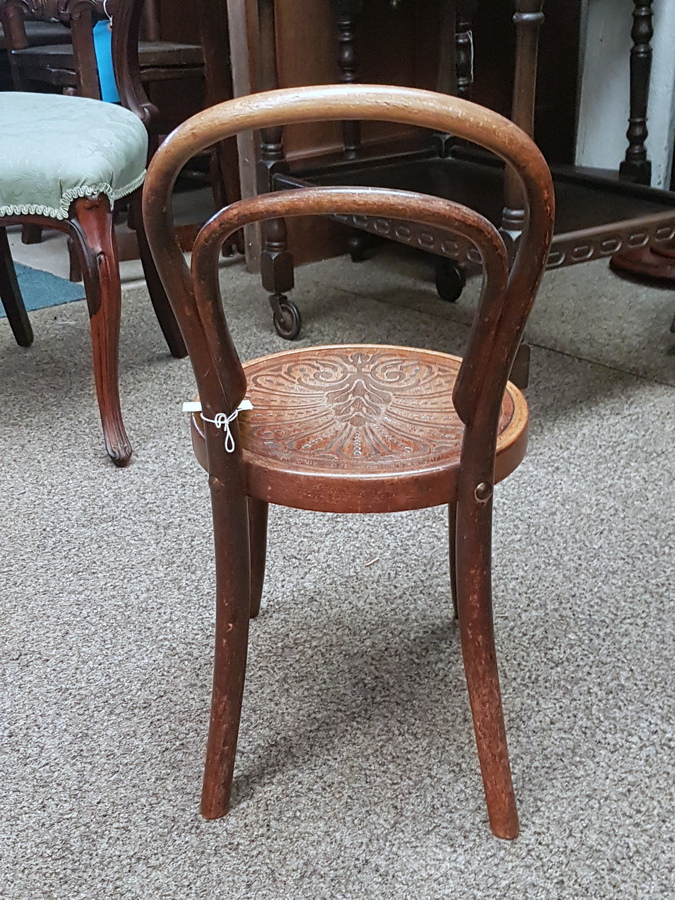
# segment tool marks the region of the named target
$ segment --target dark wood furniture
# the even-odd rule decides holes
[[[648,158],[646,143],[648,135],[647,117],[652,56],[651,42],[653,35],[653,0],[634,0],[632,37],[633,43],[630,59],[630,111],[626,157],[620,167],[620,178],[638,184],[649,185],[651,181],[651,162]],[[669,287],[675,287],[675,240],[666,240],[636,247],[624,247],[612,257],[610,264],[615,272]],[[675,331],[675,318],[671,326],[671,331]]]
[[[630,56],[630,104],[629,125],[627,133],[628,144],[625,159],[620,166],[620,177],[624,180],[647,186],[651,184],[651,163],[647,156],[646,140],[648,136],[647,119],[652,54],[651,43],[653,35],[653,0],[634,0],[633,23],[631,34],[633,44]]]
[[[554,192],[546,163],[531,139],[511,122],[475,104],[436,93],[395,87],[335,85],[292,89],[241,98],[200,114],[172,134],[152,159],[144,191],[144,213],[149,241],[188,347],[201,398],[202,413],[194,418],[194,442],[198,457],[209,473],[216,551],[216,641],[212,706],[202,802],[203,815],[216,819],[228,810],[243,692],[249,617],[258,611],[263,580],[268,503],[322,511],[366,513],[449,505],[450,556],[467,681],[491,828],[498,837],[515,838],[519,829],[510,772],[494,644],[490,589],[492,496],[494,483],[514,469],[526,449],[527,409],[523,396],[506,381],[547,260],[554,219]],[[227,235],[255,221],[280,222],[287,217],[328,214],[383,221],[461,242],[482,260],[486,276],[475,324],[464,360],[424,350],[372,345],[307,348],[276,354],[241,365],[227,327],[220,295],[216,257]],[[506,243],[488,219],[466,207],[443,199],[390,189],[304,187],[245,199],[223,210],[202,229],[195,242],[190,274],[174,234],[169,201],[178,172],[195,153],[242,130],[259,129],[269,138],[284,124],[365,119],[417,125],[473,141],[509,163],[526,213],[511,272]],[[253,408],[239,413],[243,399],[252,400]]]
[[[227,48],[228,44],[227,19],[216,0],[200,0],[192,6],[191,13],[198,20],[202,41],[197,44],[161,40],[156,0],[145,0],[135,17],[134,32],[139,35],[143,32],[152,40],[139,40],[140,84],[130,89],[123,79],[118,86],[121,102],[142,117],[150,135],[149,156],[153,153],[162,137],[197,109],[230,98],[232,94]],[[115,22],[112,40],[116,43],[115,32],[126,32],[126,24],[117,29],[117,22],[126,22],[133,3],[128,0],[6,0],[0,11],[10,45],[10,61],[16,89],[34,89],[41,86],[96,99],[101,97],[92,26],[102,20]],[[216,148],[210,159],[210,179],[217,206],[240,196],[237,150],[234,142]],[[162,96],[166,103],[149,102],[145,108],[139,108],[136,99],[140,91],[154,91],[184,83],[198,84],[199,106],[186,109],[183,103]],[[27,23],[57,23],[68,25],[73,41],[70,45],[27,46]],[[137,258],[140,252],[134,231],[118,227],[118,239],[122,244],[123,258]],[[184,246],[188,250],[198,226],[187,226],[182,229]],[[39,242],[39,233],[29,232],[26,241]],[[79,281],[79,274],[75,268],[72,277]],[[229,250],[239,246],[236,241]]]
[[[73,245],[83,278],[91,329],[95,385],[107,454],[116,466],[125,467],[131,459],[132,448],[123,423],[119,396],[118,355],[121,306],[121,292],[117,248],[114,233],[114,216],[107,198],[100,195],[74,200],[68,219],[59,221],[40,215],[13,215],[0,217],[0,297],[16,341],[20,346],[29,347],[33,342],[33,334],[16,277],[5,228],[17,224],[33,224],[42,228],[53,228],[66,232]],[[173,356],[179,358],[185,355],[181,337],[169,306],[162,307],[156,292],[152,301],[161,327]]]
[[[46,85],[100,100],[100,91],[92,31],[92,21],[113,19],[121,0],[86,0],[78,3],[74,0],[5,0],[2,13],[14,81],[16,90],[32,90]],[[154,39],[140,42],[141,71],[143,80],[148,83],[189,78],[203,78],[204,58],[201,45],[161,41],[157,39],[159,28],[153,3],[147,8],[152,15],[146,16],[144,24]],[[72,43],[29,46],[26,30],[26,22],[60,23],[71,28]],[[172,117],[167,116],[167,125]]]
[[[30,20],[24,23],[27,46],[39,46],[59,44],[69,44],[71,40],[70,30],[60,22],[37,22]],[[4,30],[0,24],[0,50],[8,51],[9,43],[4,34]],[[4,5],[5,0],[1,0],[0,6]]]
[[[162,136],[186,117],[181,108],[179,120],[167,121],[166,113],[162,113],[149,90],[152,82],[145,73],[143,62],[143,43],[137,40],[143,21],[146,0],[117,0],[112,36],[113,52],[121,103],[139,116],[149,130],[151,155]],[[228,52],[229,40],[227,17],[218,0],[200,0],[190,8],[198,23],[201,40],[200,51],[203,55],[205,104],[212,105],[232,97],[232,86]],[[232,140],[218,143],[209,155],[212,187],[216,207],[240,198],[239,163],[236,142]],[[198,226],[189,226],[184,231],[183,242],[184,250],[189,250]],[[235,235],[225,250],[228,254],[242,249],[241,236]],[[75,9],[86,9],[87,5],[100,6],[100,0],[71,0]]]
[[[91,324],[95,382],[107,452],[117,466],[126,466],[131,456],[131,446],[122,421],[118,383],[118,353],[121,299],[117,246],[114,230],[114,214],[109,196],[78,185],[75,189],[87,192],[73,199],[66,218],[58,218],[54,209],[49,215],[27,209],[17,210],[0,218],[0,296],[17,342],[23,346],[30,346],[33,337],[18,286],[4,230],[5,226],[28,223],[39,228],[56,228],[68,234],[83,276]],[[34,130],[27,138],[25,146],[26,170],[29,174],[36,163],[32,148],[42,152],[50,136],[42,115],[53,108],[57,109],[56,118],[66,124],[71,116],[78,119],[68,139],[72,144],[71,160],[86,150],[87,157],[92,151],[86,121],[94,119],[94,109],[110,108],[110,116],[122,116],[118,124],[110,121],[111,135],[124,124],[123,115],[137,121],[128,111],[87,98],[18,93],[5,96],[21,104],[22,98],[48,104],[35,115]],[[129,76],[127,60],[137,58],[141,6],[121,0],[113,35],[116,75],[126,105],[137,112],[147,126],[156,110],[145,95],[139,80]],[[186,355],[186,348],[157,273],[146,240],[140,206],[140,192],[138,188],[129,196],[144,272],[155,312],[172,355],[179,358]],[[137,177],[142,180],[147,154],[147,134],[141,146]],[[55,159],[52,179],[63,191],[66,187],[61,171]],[[41,154],[39,172],[47,176],[51,170]],[[128,161],[120,160],[120,167],[128,167]]]
[[[473,149],[452,135],[431,134],[425,145],[395,153],[371,154],[368,145],[359,144],[358,128],[349,124],[342,153],[305,163],[292,163],[285,157],[282,129],[277,127],[262,133],[259,191],[290,189],[301,184],[329,185],[344,184],[415,189],[451,199],[458,199],[480,209],[501,231],[512,254],[518,244],[524,216],[519,189],[512,175],[494,158]],[[671,194],[634,183],[645,175],[643,99],[638,98],[645,78],[637,63],[647,53],[648,34],[644,21],[651,3],[636,3],[639,24],[634,31],[636,46],[633,56],[633,93],[628,162],[623,168],[623,181],[615,173],[578,169],[568,165],[552,166],[557,198],[556,230],[547,267],[556,268],[612,256],[622,249],[667,244],[675,237],[675,199]],[[543,0],[514,0],[516,40],[512,119],[531,136],[534,122],[539,29],[544,21]],[[401,229],[380,219],[349,217],[343,220],[351,227],[429,251],[439,257],[437,285],[443,299],[456,300],[464,282],[462,269],[473,264],[467,249],[429,230],[412,227]],[[301,322],[299,309],[287,295],[295,282],[284,222],[276,221],[265,227],[261,257],[262,282],[270,297],[277,333],[292,340],[299,334]],[[459,96],[469,97],[473,67],[471,30],[472,12],[477,4],[471,0],[457,0],[454,44],[455,76],[441,70],[438,81],[447,83],[454,78]],[[359,76],[354,35],[358,33],[359,0],[335,0],[340,45],[338,78],[351,83]],[[275,0],[258,0],[261,87],[267,89],[277,86]],[[362,256],[358,240],[352,244],[353,257]]]
[[[38,215],[19,214],[0,217],[0,297],[17,343],[27,348],[33,341],[33,335],[16,277],[5,230],[6,226],[29,223],[44,228],[55,228],[67,233],[74,247],[83,276],[91,327],[95,384],[107,453],[116,466],[126,466],[133,452],[122,421],[118,381],[118,354],[121,302],[121,291],[113,212],[107,197],[99,195],[73,200],[68,218],[64,220]],[[172,355],[179,358],[185,355],[184,345],[169,306],[162,302],[164,293],[156,290],[152,295],[153,305]],[[155,267],[145,254],[142,262],[149,282]],[[36,141],[45,139],[40,124],[36,123]],[[30,165],[30,148],[26,147],[26,161]]]

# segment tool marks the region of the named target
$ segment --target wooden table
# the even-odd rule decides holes
[[[302,184],[353,184],[405,188],[458,200],[479,210],[495,223],[512,249],[517,245],[524,216],[518,185],[496,160],[478,153],[447,135],[429,135],[421,144],[418,135],[402,134],[388,136],[396,152],[379,153],[370,131],[364,137],[357,123],[344,123],[340,148],[309,160],[295,150],[291,133],[289,143],[293,152],[286,154],[281,128],[263,132],[255,191],[278,190]],[[549,269],[612,256],[623,248],[645,246],[650,243],[669,245],[675,236],[675,200],[671,194],[631,182],[645,180],[646,154],[644,150],[646,94],[652,0],[635,0],[635,11],[630,146],[620,177],[618,173],[581,170],[569,165],[553,166],[558,208],[554,241],[549,259]],[[457,0],[456,4],[438,0],[436,28],[441,50],[436,59],[436,84],[468,98],[472,90],[473,54],[471,29],[476,0]],[[515,56],[511,118],[527,132],[533,134],[540,29],[544,21],[543,0],[514,0]],[[462,287],[461,268],[476,262],[472,247],[431,231],[364,217],[341,217],[341,221],[362,232],[369,232],[425,250],[438,256],[439,290],[448,299],[456,299]],[[293,287],[293,259],[288,251],[285,222],[275,221],[265,228],[260,264],[264,287],[270,292],[277,331],[289,339],[297,335],[300,325],[299,310],[285,294]],[[358,79],[362,68],[356,49],[363,0],[333,0],[332,8],[337,30],[329,27],[328,37],[337,42],[339,79],[347,84]],[[258,87],[268,89],[279,85],[279,58],[277,52],[280,25],[276,18],[283,5],[270,0],[256,0],[259,71]],[[359,256],[359,241],[352,240],[352,253]]]

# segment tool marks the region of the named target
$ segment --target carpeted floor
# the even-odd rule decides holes
[[[213,571],[208,491],[204,474],[193,460],[181,403],[195,392],[189,363],[169,359],[143,289],[126,291],[121,352],[122,405],[136,455],[128,470],[115,470],[104,455],[91,381],[87,316],[81,302],[33,314],[36,342],[28,352],[13,345],[6,322],[0,322],[2,569],[0,640],[2,667],[0,762],[0,897],[13,900],[151,898],[226,900],[333,900],[337,898],[521,900],[663,900],[673,894],[674,751],[673,743],[673,503],[675,363],[672,353],[673,294],[620,281],[600,262],[548,275],[528,333],[533,341],[531,450],[523,465],[497,492],[495,536],[495,615],[506,719],[522,829],[515,843],[499,842],[488,828],[448,587],[446,518],[443,509],[389,516],[335,517],[275,509],[271,518],[269,566],[261,618],[254,622],[232,813],[220,822],[202,821],[198,809],[211,676]],[[475,282],[455,307],[436,301],[426,260],[385,254],[358,267],[343,259],[300,270],[295,297],[304,311],[303,341],[374,340],[460,351],[466,338]],[[222,272],[232,330],[244,358],[286,346],[274,333],[258,281],[235,263]]]
[[[47,307],[60,305],[85,298],[84,286],[80,283],[74,283],[56,276],[51,273],[15,262],[15,268],[25,307],[30,312]],[[0,318],[6,317],[4,309],[0,300]]]

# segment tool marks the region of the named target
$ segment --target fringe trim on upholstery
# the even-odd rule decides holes
[[[85,197],[93,197],[103,194],[107,196],[112,206],[114,202],[132,193],[142,185],[147,171],[144,170],[133,182],[115,191],[109,183],[103,183],[70,189],[64,192],[61,199],[59,208],[33,204],[0,206],[0,217],[11,216],[36,215],[64,220],[69,218],[70,207],[73,201]]]

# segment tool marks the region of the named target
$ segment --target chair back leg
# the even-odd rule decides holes
[[[10,327],[17,343],[23,347],[29,347],[33,342],[33,333],[25,307],[18,282],[9,244],[5,228],[0,227],[0,297],[6,313]]]
[[[264,581],[267,541],[268,503],[254,498],[248,497],[248,504],[251,576],[251,603],[250,612],[251,618],[255,618],[259,613]]]
[[[187,354],[187,350],[174,314],[172,310],[165,290],[158,273],[148,244],[144,226],[141,205],[143,193],[139,190],[133,194],[131,201],[131,213],[130,220],[136,233],[140,256],[151,302],[161,329],[172,356],[176,358],[184,358]]]
[[[454,620],[456,624],[459,619],[457,591],[457,502],[452,502],[448,506],[449,540],[449,567],[451,594],[453,609]]]
[[[494,638],[491,585],[492,499],[475,498],[472,491],[460,483],[460,491],[457,509],[456,532],[457,537],[456,584],[461,644],[476,741],[491,829],[498,838],[511,839],[516,838],[520,829],[510,768]]]

